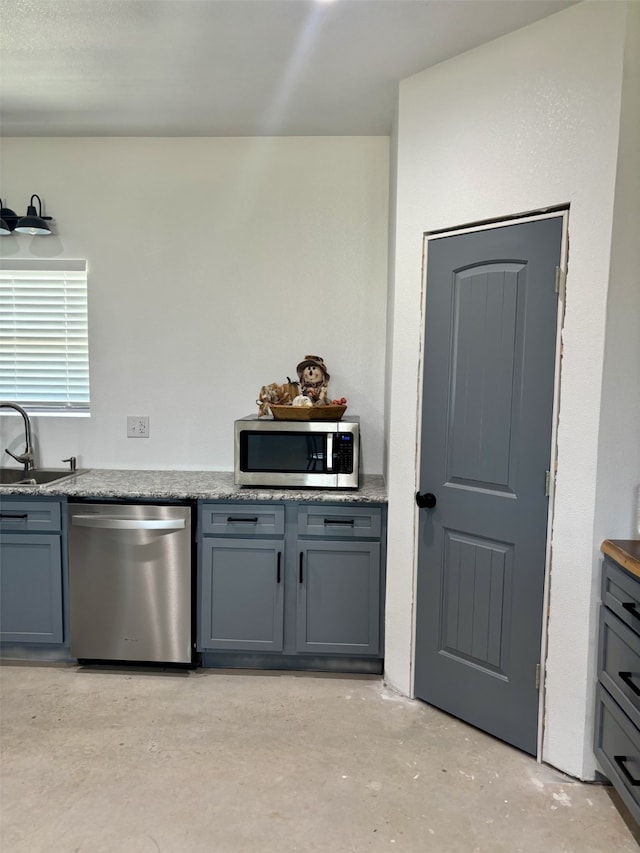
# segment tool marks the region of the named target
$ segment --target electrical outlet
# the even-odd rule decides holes
[[[149,438],[149,416],[127,416],[127,438]]]

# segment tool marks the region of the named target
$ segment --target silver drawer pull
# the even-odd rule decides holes
[[[629,672],[618,672],[618,675],[623,682],[629,687],[636,696],[640,696],[640,689],[632,682],[633,673]]]
[[[629,784],[633,786],[640,786],[640,779],[635,779],[627,768],[625,763],[629,760],[629,756],[618,755],[614,755],[613,758],[616,764]]]

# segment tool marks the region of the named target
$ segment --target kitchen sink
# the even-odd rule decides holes
[[[0,488],[3,486],[24,486],[45,485],[60,482],[83,473],[88,469],[78,469],[74,471],[67,469],[52,469],[40,468],[31,470],[11,469],[0,469]]]

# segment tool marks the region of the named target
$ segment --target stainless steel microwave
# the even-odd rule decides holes
[[[336,421],[283,421],[251,415],[235,421],[235,485],[282,487],[317,487],[327,489],[357,489],[359,485],[360,447],[359,417],[351,417]]]

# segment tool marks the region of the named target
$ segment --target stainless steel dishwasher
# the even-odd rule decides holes
[[[72,656],[82,660],[128,661],[190,664],[193,658],[192,609],[191,508],[187,506],[71,503],[68,508],[69,526],[70,651]]]

